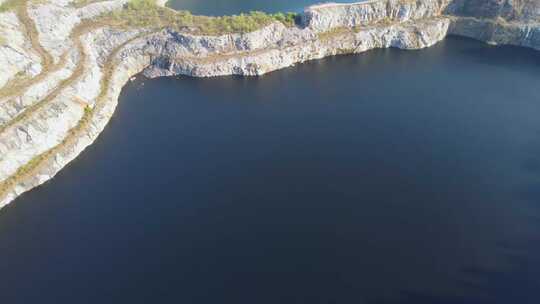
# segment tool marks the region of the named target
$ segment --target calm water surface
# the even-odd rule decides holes
[[[261,77],[198,79],[184,77],[134,81],[124,88],[117,112],[99,139],[51,182],[21,197],[0,212],[0,298],[3,303],[410,303],[539,303],[540,275],[540,53],[518,48],[493,48],[473,41],[453,38],[423,51],[377,50],[358,56],[343,56],[305,64]]]

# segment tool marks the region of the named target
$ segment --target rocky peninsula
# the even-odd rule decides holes
[[[242,16],[217,18],[197,16],[163,7],[163,3],[138,0],[0,0],[0,208],[24,192],[49,180],[97,138],[114,113],[122,87],[132,76],[141,72],[148,77],[183,75],[198,77],[233,75],[257,76],[296,64],[333,55],[358,53],[377,48],[419,49],[431,46],[449,35],[465,36],[494,44],[516,45],[540,50],[540,2],[536,0],[372,0],[348,4],[327,3],[308,7],[298,15],[270,15],[258,13]]]

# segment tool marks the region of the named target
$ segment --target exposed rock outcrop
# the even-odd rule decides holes
[[[145,71],[145,75],[149,77],[166,76],[182,74],[198,77],[206,77],[228,75],[242,75],[251,76],[260,75],[296,64],[337,54],[358,53],[371,49],[393,47],[405,49],[418,49],[428,47],[440,41],[445,37],[451,21],[446,18],[432,18],[416,22],[405,22],[382,27],[378,26],[369,26],[359,31],[351,30],[320,37],[308,29],[287,29],[279,23],[274,24],[260,31],[270,33],[281,33],[280,38],[273,43],[267,43],[264,48],[251,48],[247,49],[237,46],[229,49],[227,53],[215,53],[209,56],[202,57],[186,51],[182,47],[178,50],[163,52],[164,48],[174,46],[170,41],[178,38],[178,33],[164,32],[149,39],[150,45],[143,50],[153,58],[151,63]],[[224,41],[230,37],[222,37]],[[233,39],[241,39],[239,36]]]
[[[481,40],[493,44],[507,44],[528,47],[540,50],[540,1],[530,0],[487,0],[481,1],[455,0],[450,3],[445,12],[445,13],[454,17],[449,33]]]
[[[491,19],[480,19],[472,17],[460,17],[453,19],[452,24],[449,30],[449,34],[457,35],[477,39],[492,44],[501,44],[521,46],[540,50],[540,23],[505,22],[495,21]]]
[[[311,6],[307,8],[302,16],[302,24],[316,31],[326,31],[331,28],[338,27],[346,27],[363,26],[383,22],[402,22],[429,18],[441,15],[451,1],[452,0],[418,0],[414,1],[392,0],[370,0],[351,4],[345,4],[329,3]]]
[[[302,24],[306,27],[310,28],[317,32],[324,32],[332,28],[343,27],[359,27],[381,23],[385,24],[427,19],[439,16],[450,18],[451,24],[448,34],[464,36],[495,44],[509,44],[540,49],[539,37],[540,25],[540,1],[529,0],[393,0],[370,0],[351,4],[340,4],[330,3],[308,7],[302,17]]]
[[[453,0],[446,13],[461,16],[480,18],[489,18],[494,19],[501,18],[510,21],[538,21],[540,17],[540,1],[524,0],[484,0],[480,1],[460,0]]]
[[[84,22],[101,14],[121,7],[126,0],[99,1],[80,8],[71,4],[69,0],[58,0],[53,3],[45,2],[29,5],[22,16],[9,12],[0,13],[0,34],[11,38],[0,44],[0,197],[0,207],[8,203],[22,193],[48,180],[97,138],[113,114],[121,88],[132,75],[142,72],[149,77],[167,76],[180,74],[201,77],[225,75],[260,75],[299,63],[338,54],[358,53],[377,48],[419,49],[431,46],[451,34],[466,36],[496,44],[510,44],[540,49],[539,2],[531,0],[373,0],[350,4],[327,4],[308,7],[301,16],[301,25],[288,28],[278,21],[251,33],[216,36],[198,36],[169,29],[119,29],[104,25],[90,26]],[[6,85],[17,81],[17,74],[27,75],[30,79],[24,87],[15,86],[6,94]],[[35,24],[35,31],[16,31],[21,17]],[[39,41],[42,48],[35,50],[35,41]],[[47,69],[42,68],[45,61]]]
[[[0,67],[2,67],[0,75],[0,88],[7,84],[10,79],[16,80],[17,77],[35,77],[41,70],[41,60],[37,54],[31,50],[31,46],[30,42],[23,32],[20,31],[22,26],[16,14],[12,12],[0,14],[1,22],[0,37],[4,41],[0,41]]]

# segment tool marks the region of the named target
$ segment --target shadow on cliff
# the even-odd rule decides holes
[[[540,75],[540,70],[537,68],[540,67],[540,52],[530,49],[521,47],[504,45],[487,47],[485,45],[473,44],[469,44],[460,51],[460,53],[470,58],[475,63],[479,63],[485,65],[507,68],[514,70],[518,69],[522,71],[536,75]],[[466,41],[470,41],[474,39],[451,35],[449,39]]]

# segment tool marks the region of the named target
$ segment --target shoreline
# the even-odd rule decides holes
[[[208,77],[230,75],[257,76],[304,62],[341,54],[357,54],[373,49],[390,47],[414,50],[428,47],[442,40],[448,35],[464,36],[489,43],[516,45],[540,50],[540,26],[534,22],[503,21],[446,14],[450,0],[424,0],[420,2],[376,0],[349,4],[308,7],[301,16],[301,24],[292,28],[276,22],[253,32],[215,36],[194,35],[169,29],[150,32],[144,29],[126,30],[102,27],[79,36],[81,44],[76,51],[67,53],[67,61],[82,70],[80,77],[70,82],[42,105],[38,112],[28,112],[28,117],[21,121],[7,120],[10,125],[0,134],[0,152],[6,152],[0,159],[0,181],[4,187],[0,197],[0,209],[23,193],[51,179],[98,137],[114,113],[121,89],[130,78],[140,73],[150,78],[163,76],[184,75],[195,77]],[[68,48],[64,45],[54,46],[53,38],[47,40],[46,26],[41,23],[51,10],[46,4],[34,7],[30,11],[39,33],[40,42],[51,54],[61,54]],[[73,15],[94,16],[103,11],[114,10],[126,1],[106,1],[91,4],[76,10],[67,8]],[[22,103],[36,104],[31,99],[40,94],[49,95],[46,91],[19,96]],[[67,30],[58,24],[49,35],[67,32],[70,36],[76,25]],[[10,104],[11,98],[0,99],[0,105]],[[35,124],[47,125],[43,130],[36,129]],[[387,9],[388,3],[393,3],[397,6]],[[165,5],[167,1],[159,1],[158,5]],[[52,88],[58,88],[47,78]],[[402,13],[394,15],[394,9]],[[1,111],[12,111],[10,107]]]

